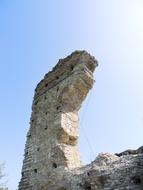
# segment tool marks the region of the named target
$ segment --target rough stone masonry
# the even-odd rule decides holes
[[[85,98],[92,87],[94,82],[93,73],[97,65],[95,58],[85,51],[74,51],[71,55],[64,59],[59,60],[58,64],[49,73],[45,75],[44,79],[37,85],[35,92],[32,108],[32,113],[30,123],[30,128],[28,132],[22,171],[22,176],[19,185],[19,190],[143,190],[143,147],[135,151],[129,150],[119,154],[114,155],[107,153],[100,153],[97,157],[90,165],[82,166],[77,146],[77,142],[79,133],[79,123],[78,112]]]

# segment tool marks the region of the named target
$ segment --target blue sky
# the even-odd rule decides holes
[[[129,148],[135,149],[142,145],[143,123],[143,52],[143,0],[73,0],[69,1],[65,0],[0,0],[0,7],[0,87],[0,113],[1,117],[0,124],[0,161],[5,161],[9,190],[15,190],[20,178],[24,149],[31,111],[32,100],[35,86],[50,69],[57,63],[58,59],[66,56],[76,49],[85,49],[95,56],[99,62],[99,66],[95,73],[95,78],[96,82],[85,102],[80,113],[81,119],[81,123],[80,140],[79,145],[83,162],[88,164],[100,152],[119,152]]]

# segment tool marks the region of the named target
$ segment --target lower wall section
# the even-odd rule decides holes
[[[37,176],[34,187],[26,190],[143,190],[143,154],[127,155],[126,155],[119,157],[118,156],[107,153],[105,154],[99,154],[99,156],[89,165],[71,170],[61,167],[54,169],[50,176],[45,176],[45,178],[41,178],[40,176]]]

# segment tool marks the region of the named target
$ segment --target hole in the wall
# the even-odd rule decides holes
[[[59,110],[60,108],[60,106],[57,106],[56,109]]]
[[[56,76],[56,79],[59,79],[59,76]]]
[[[39,146],[37,149],[38,153],[40,150]]]
[[[86,190],[91,190],[91,186],[89,186],[84,189]]]
[[[53,168],[57,168],[57,164],[55,163],[52,164]]]
[[[26,150],[25,155],[28,155],[28,151],[27,152]]]
[[[46,127],[43,129],[47,130],[47,127]]]
[[[132,182],[136,185],[140,185],[142,182],[140,176],[135,176],[132,178]]]
[[[46,88],[48,85],[48,83],[46,83],[45,86]]]
[[[34,173],[37,173],[39,171],[36,169],[34,169]]]
[[[72,64],[70,67],[71,71],[75,68],[74,67]]]
[[[87,172],[87,176],[90,176],[90,174],[91,173]]]

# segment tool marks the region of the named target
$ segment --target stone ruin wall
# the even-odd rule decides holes
[[[97,65],[97,62],[94,57],[89,54],[85,51],[76,51],[64,59],[59,60],[58,64],[54,67],[52,71],[45,75],[44,79],[37,85],[35,92],[32,108],[32,113],[30,123],[30,128],[27,135],[21,180],[19,184],[19,190],[119,190],[143,190],[143,148],[140,148],[139,151],[127,151],[120,154],[114,155],[107,153],[99,154],[95,161],[88,165],[82,167],[79,152],[77,147],[77,143],[79,132],[79,123],[78,112],[81,106],[81,105],[89,91],[92,87],[94,82],[93,73]]]

